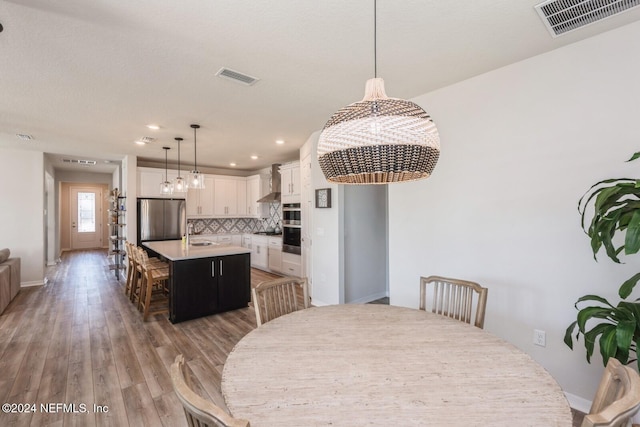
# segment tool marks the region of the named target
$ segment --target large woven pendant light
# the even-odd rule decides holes
[[[188,187],[194,189],[205,189],[204,181],[204,177],[202,173],[197,169],[197,145],[196,132],[200,125],[196,124],[191,124],[190,127],[194,129],[194,169],[189,174],[189,178]]]
[[[172,185],[172,193],[185,193],[188,191],[187,184],[184,178],[181,177],[181,171],[180,166],[181,162],[180,151],[180,144],[183,138],[179,137],[173,138],[177,141],[178,147],[178,176],[173,180]]]
[[[168,162],[167,158],[168,150],[170,150],[170,147],[162,147],[165,151],[165,181],[160,184],[160,193],[163,195],[170,195],[172,192],[172,185],[170,181],[168,179]]]
[[[411,181],[429,177],[438,160],[440,152],[440,140],[437,128],[429,114],[416,104],[410,101],[386,97],[383,79],[377,77],[377,0],[374,1],[374,78],[367,81],[364,100],[349,105],[336,112],[328,121],[320,134],[317,151],[320,167],[328,181],[343,184],[384,184],[392,182]]]

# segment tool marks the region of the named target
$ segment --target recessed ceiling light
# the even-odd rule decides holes
[[[134,142],[138,145],[145,145],[146,143],[146,142],[141,140],[137,140]]]
[[[159,130],[160,128],[160,126],[155,124],[149,124],[145,126],[148,128],[154,130]]]
[[[253,160],[257,160],[258,158],[258,156],[256,155],[252,155],[250,158]]]
[[[275,142],[280,145],[284,144],[285,141],[283,140],[276,140]]]
[[[234,162],[230,163],[231,168],[232,167],[235,167],[236,165],[236,163],[232,163]]]

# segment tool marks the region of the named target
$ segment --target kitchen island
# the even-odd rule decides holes
[[[181,240],[172,240],[168,241],[142,242],[144,246],[157,253],[168,261],[170,268],[169,293],[169,318],[172,324],[209,315],[246,307],[250,300],[250,249],[237,246],[221,245],[204,241],[194,242],[190,245],[183,245]]]

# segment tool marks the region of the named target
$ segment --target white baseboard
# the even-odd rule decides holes
[[[565,396],[569,403],[570,407],[585,414],[589,412],[592,402],[588,400],[572,394],[565,391]]]
[[[385,292],[381,292],[374,294],[352,301],[348,302],[348,304],[362,304],[377,300],[383,298],[388,297],[388,295],[386,291]]]
[[[365,303],[376,300],[381,298],[388,297],[388,294],[385,292],[372,295],[347,303],[348,304],[360,304]],[[328,303],[312,298],[312,306],[322,306],[333,305],[336,303]]]
[[[44,281],[31,281],[29,282],[21,282],[20,285],[21,288],[25,288],[38,286],[42,286],[44,285]]]

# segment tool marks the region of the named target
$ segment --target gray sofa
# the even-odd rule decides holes
[[[9,254],[9,250],[0,250],[0,314],[2,314],[11,301],[15,298],[20,289],[20,284],[21,280],[20,273],[20,257],[8,258]],[[7,259],[5,260],[3,255],[6,255]]]

